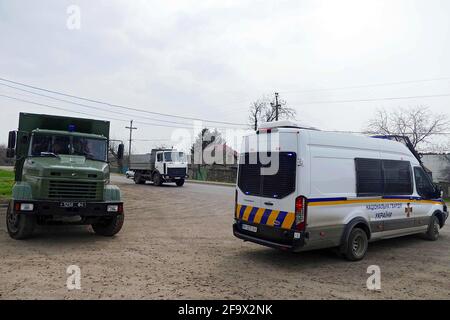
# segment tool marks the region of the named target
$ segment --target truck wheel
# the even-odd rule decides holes
[[[145,184],[145,180],[143,178],[142,180],[141,174],[137,174],[137,172],[134,176],[134,180],[135,184]]]
[[[163,184],[161,175],[159,173],[155,173],[153,177],[153,181],[155,186],[162,186],[162,184]]]
[[[427,240],[434,241],[438,240],[439,236],[439,232],[440,226],[438,218],[434,215],[433,215],[430,220],[430,221],[427,232],[422,236]]]
[[[358,261],[363,259],[367,251],[368,245],[368,240],[367,235],[364,230],[358,228],[354,228],[351,232],[349,236],[347,246],[345,249],[344,255],[348,260],[353,261]]]
[[[111,237],[117,234],[122,228],[124,221],[124,214],[119,214],[112,218],[105,221],[93,224],[92,223],[92,227],[94,231],[97,235],[99,235],[107,237]]]
[[[176,181],[176,185],[179,187],[182,187],[184,185],[185,181],[184,179],[181,179]]]
[[[36,223],[35,216],[31,214],[30,215],[26,214],[17,214],[13,211],[10,203],[7,210],[6,219],[7,229],[10,237],[16,240],[22,240],[31,237]]]

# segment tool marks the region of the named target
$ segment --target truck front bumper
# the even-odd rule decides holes
[[[42,216],[71,216],[94,217],[112,217],[119,214],[123,214],[123,202],[93,202],[71,201],[30,201],[22,200],[24,201],[14,200],[12,203],[12,207],[15,213],[20,214],[32,214]],[[21,206],[22,204],[32,205],[32,210],[21,210]],[[73,204],[72,208],[69,204]],[[29,205],[27,209],[31,209]]]
[[[258,225],[254,225],[258,228],[256,234],[249,231],[243,230],[241,226],[242,222],[238,221],[233,224],[233,235],[242,240],[251,242],[269,247],[278,249],[286,251],[298,252],[302,250],[305,244],[305,233],[300,231],[300,238],[294,239],[294,230],[283,230],[278,228]],[[247,225],[249,223],[243,222]]]

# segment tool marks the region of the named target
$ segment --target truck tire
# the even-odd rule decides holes
[[[368,238],[366,232],[362,229],[358,228],[354,228],[350,233],[344,254],[345,258],[350,261],[358,261],[363,259],[366,254],[368,246]]]
[[[184,185],[185,181],[184,179],[179,179],[181,180],[176,180],[176,184],[178,187],[182,187]]]
[[[145,180],[142,178],[140,173],[135,173],[134,178],[133,177],[135,184],[145,184]]]
[[[36,221],[34,214],[16,214],[12,209],[11,202],[8,206],[6,217],[6,221],[8,233],[12,239],[19,240],[23,240],[31,237],[33,233],[35,227]]]
[[[107,237],[111,237],[117,234],[122,228],[124,221],[124,214],[119,214],[114,217],[103,222],[92,224],[93,231],[98,235]]]
[[[430,222],[427,231],[423,236],[426,240],[433,241],[434,241],[438,240],[439,236],[439,231],[440,227],[439,220],[436,215],[433,215],[430,220]]]
[[[162,186],[163,183],[161,175],[159,173],[155,173],[153,177],[153,181],[155,186]]]

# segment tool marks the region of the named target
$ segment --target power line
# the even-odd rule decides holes
[[[4,97],[10,99],[22,102],[29,104],[37,105],[43,107],[74,113],[78,114],[87,115],[87,116],[99,118],[99,116],[95,114],[68,109],[54,106],[46,104],[40,103],[6,95],[0,94],[0,97]],[[139,121],[135,121],[135,123],[151,126],[167,127],[171,128],[186,129],[193,129],[193,126],[184,126],[186,127],[178,126],[164,125],[162,124],[145,122]],[[123,119],[116,118],[109,116],[102,116],[102,118],[128,123],[128,121]],[[231,128],[215,127],[218,129],[229,129]]]
[[[115,114],[125,115],[127,117],[131,115],[128,113],[117,111],[113,111],[107,110],[97,107],[76,102],[58,98],[24,89],[9,85],[8,84],[0,83],[1,86],[3,86],[35,95],[58,101],[75,105],[100,111]],[[140,115],[139,116],[140,118],[167,123],[185,125],[189,125],[185,123],[184,123],[167,120],[159,119],[152,118]]]
[[[281,93],[287,93],[285,94],[294,93],[307,93],[327,91],[333,91],[353,89],[388,86],[406,84],[417,83],[430,82],[435,81],[450,80],[450,77],[439,77],[441,78],[436,78],[417,80],[402,81],[383,83],[372,84],[362,85],[358,85],[342,87],[328,88],[318,89],[302,90],[284,91],[279,92]]]
[[[64,93],[39,87],[33,86],[3,78],[0,78],[1,81],[3,81],[26,87],[33,89],[64,96],[94,103],[110,106],[110,107],[123,109],[145,113],[157,115],[161,116],[170,117],[188,120],[194,120],[212,123],[216,123],[223,124],[241,126],[245,126],[245,124],[229,122],[210,120],[194,117],[190,117],[174,115],[156,112],[141,109],[119,105],[97,100],[77,96]]]
[[[446,94],[424,95],[413,96],[391,97],[376,98],[370,99],[360,99],[340,100],[318,101],[304,102],[300,102],[300,104],[324,104],[341,103],[362,102],[382,101],[397,100],[417,99],[424,98],[450,97],[450,93],[444,93]]]

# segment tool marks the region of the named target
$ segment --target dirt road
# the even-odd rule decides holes
[[[441,232],[441,239],[436,242],[425,241],[415,236],[383,241],[371,244],[366,259],[354,264],[341,259],[329,250],[297,254],[286,253],[243,242],[233,237],[231,230],[234,194],[234,188],[187,183],[183,188],[168,186],[159,188],[151,185],[139,186],[121,178],[118,180],[126,202],[126,221],[122,232],[112,239],[98,237],[87,227],[48,227],[38,230],[34,239],[19,242],[10,239],[6,233],[4,209],[0,209],[0,299],[126,299],[164,299],[168,298],[181,299],[324,299],[328,298],[407,299],[450,299],[450,227],[445,227]],[[371,264],[381,267],[381,291],[373,292],[366,289],[367,269]],[[70,264],[81,267],[81,290],[70,291],[66,288],[67,268]]]

